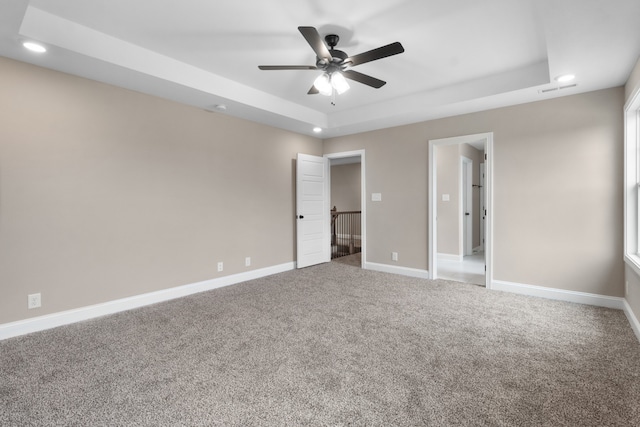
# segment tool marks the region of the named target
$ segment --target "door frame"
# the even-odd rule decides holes
[[[360,157],[361,173],[361,253],[361,268],[365,269],[366,263],[366,208],[367,204],[366,191],[366,183],[365,150],[363,149],[350,151],[324,154],[324,157],[328,159],[329,167],[328,179],[326,181],[326,194],[330,203],[331,197],[331,172],[331,160],[352,157]]]
[[[485,263],[486,267],[485,278],[485,287],[491,290],[493,281],[493,167],[493,132],[484,133],[429,140],[429,173],[428,196],[428,266],[430,279],[437,279],[437,161],[437,146],[451,145],[484,141],[485,153],[485,205],[487,212],[485,224]]]

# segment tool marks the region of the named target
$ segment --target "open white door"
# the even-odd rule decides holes
[[[328,185],[328,159],[321,157],[303,154],[299,153],[297,157],[296,178],[297,241],[297,268],[301,268],[330,261],[330,211],[327,191]]]

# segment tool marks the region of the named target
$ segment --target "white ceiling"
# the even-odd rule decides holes
[[[320,138],[331,137],[623,85],[640,55],[640,0],[276,0],[210,1],[196,0],[13,0],[0,2],[0,55],[174,100],[205,109],[224,103],[227,114],[310,135],[315,125],[323,128]],[[353,55],[397,41],[403,43],[405,53],[354,67],[358,71],[388,82],[379,90],[351,81],[351,90],[337,97],[334,107],[329,97],[306,94],[319,71],[260,71],[258,65],[315,65],[315,55],[296,27],[315,26],[322,36],[333,32],[341,37],[337,48]],[[557,88],[554,77],[567,73],[576,74],[575,87],[543,93],[542,89]],[[26,40],[41,41],[49,50],[44,54],[29,53],[20,44]]]

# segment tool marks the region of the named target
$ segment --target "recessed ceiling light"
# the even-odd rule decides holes
[[[322,130],[323,129],[319,127],[315,127],[314,129],[313,127],[313,131],[316,133],[320,133]]]
[[[46,48],[40,44],[32,42],[24,42],[23,45],[25,48],[33,52],[39,53],[43,53],[46,52]]]
[[[556,81],[560,83],[563,83],[571,81],[575,79],[575,75],[571,74],[563,74],[565,75],[561,75],[555,78]]]

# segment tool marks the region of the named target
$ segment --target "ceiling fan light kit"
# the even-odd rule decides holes
[[[325,72],[317,78],[314,82],[314,87],[318,90],[321,95],[332,96],[334,88],[338,94],[342,94],[347,91],[350,87],[345,78],[339,71],[335,71],[330,74]]]
[[[319,75],[314,82],[314,86],[318,91],[321,95],[330,96],[332,93],[332,88],[330,80],[330,76],[326,73]]]
[[[350,87],[345,78],[340,72],[334,72],[331,76],[331,83],[332,87],[336,90],[338,94],[341,94],[347,91]]]
[[[403,46],[398,42],[393,43],[353,56],[348,56],[345,52],[335,49],[340,37],[334,34],[326,35],[323,41],[315,27],[302,26],[297,28],[316,54],[316,66],[297,65],[289,66],[258,66],[262,70],[320,70],[324,72],[315,80],[308,94],[320,94],[328,96],[345,93],[349,88],[346,78],[377,89],[385,85],[385,81],[354,71],[348,68],[364,63],[373,61],[404,52]]]

